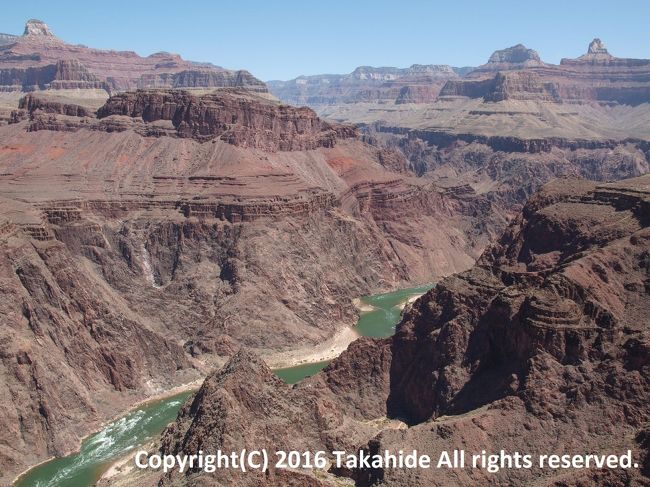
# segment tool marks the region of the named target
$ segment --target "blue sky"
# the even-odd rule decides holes
[[[426,64],[478,65],[484,63],[493,51],[521,42],[539,52],[544,61],[557,63],[563,57],[575,57],[585,52],[589,41],[598,35],[605,42],[611,53],[623,57],[650,57],[650,1],[549,0],[541,1],[474,1],[454,0],[436,1],[332,0],[325,2],[293,1],[165,1],[112,0],[107,2],[50,0],[7,1],[0,13],[0,32],[21,34],[26,18],[43,19],[59,37],[70,43],[80,43],[93,47],[135,51],[142,55],[164,50],[178,53],[188,59],[211,62],[229,68],[245,68],[263,80],[292,78],[301,74],[346,73],[361,65],[405,67],[415,63]]]

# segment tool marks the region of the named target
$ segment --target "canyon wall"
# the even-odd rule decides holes
[[[201,391],[184,406],[176,422],[167,429],[159,443],[162,453],[193,453],[199,448],[237,450],[248,444],[239,417],[255,431],[255,443],[273,448],[348,449],[433,452],[450,451],[461,446],[468,452],[493,451],[570,454],[632,452],[640,468],[611,470],[591,468],[575,471],[503,468],[493,474],[484,469],[369,469],[300,473],[310,485],[336,485],[337,476],[349,477],[357,485],[472,485],[492,483],[524,484],[535,478],[547,485],[645,485],[648,480],[647,404],[650,398],[647,303],[650,206],[650,176],[599,185],[582,180],[561,179],[549,184],[532,198],[502,236],[470,270],[445,279],[406,310],[395,336],[385,340],[360,339],[322,372],[290,389],[273,378],[252,356],[236,356],[224,368],[210,376]],[[279,474],[292,477],[293,473],[271,471],[265,478],[220,472],[212,475],[195,470],[182,475],[174,471],[160,479],[162,485],[209,485],[226,479],[234,485],[280,485]],[[409,426],[387,420],[384,415],[406,421]],[[341,424],[347,434],[336,435]]]
[[[320,121],[311,110],[291,108],[247,93],[226,90],[202,97],[181,91],[139,92],[113,96],[96,114],[83,106],[34,93],[24,97],[12,123],[0,127],[0,181],[3,211],[0,233],[5,351],[1,384],[6,422],[0,441],[3,482],[27,466],[75,447],[80,437],[131,404],[217,368],[244,345],[269,358],[287,351],[308,350],[352,325],[358,317],[351,298],[431,279],[469,268],[503,220],[486,224],[492,206],[482,195],[444,190],[414,176],[396,153],[361,142],[353,128]]]
[[[178,55],[165,52],[159,52],[143,58],[131,51],[100,50],[66,43],[55,37],[46,24],[41,21],[32,19],[28,21],[23,36],[4,35],[0,43],[0,91],[28,91],[50,89],[89,89],[100,88],[110,93],[129,90],[151,88],[219,88],[223,87],[242,88],[255,92],[267,93],[266,85],[244,70],[229,70],[207,63],[198,63],[184,60]]]
[[[270,92],[286,103],[300,106],[305,105],[312,106],[367,102],[402,103],[425,103],[435,100],[440,90],[447,80],[459,78],[458,69],[443,65],[415,65],[403,69],[387,67],[378,68],[365,66],[359,67],[349,74],[343,75],[325,75],[303,76],[287,81],[267,81]]]

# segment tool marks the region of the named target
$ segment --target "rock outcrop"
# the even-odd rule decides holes
[[[598,56],[607,57],[611,58],[612,57],[609,53],[603,42],[600,39],[596,38],[589,44],[588,49],[587,56]]]
[[[308,150],[320,147],[333,147],[338,137],[353,137],[357,134],[353,127],[337,126],[321,121],[310,108],[296,108],[271,102],[264,99],[247,96],[245,92],[231,92],[223,90],[217,93],[198,96],[186,91],[156,91],[131,92],[112,96],[98,112],[98,119],[124,116],[141,120],[146,123],[161,121],[171,121],[178,136],[203,140],[207,140],[218,137],[235,145],[273,151]]]
[[[533,65],[538,65],[543,64],[538,54],[535,50],[526,48],[523,44],[519,44],[502,50],[498,50],[493,53],[489,59],[485,69],[491,68],[500,70],[507,69],[516,69]]]
[[[161,52],[143,58],[133,52],[100,50],[66,43],[55,37],[46,24],[38,20],[28,20],[23,36],[7,36],[0,44],[0,91],[30,91],[36,89],[85,89],[100,88],[111,92],[150,88],[210,88],[233,87],[263,93],[267,92],[266,85],[244,70],[229,70],[206,63],[197,63],[184,60],[176,54]],[[68,71],[59,69],[61,62],[78,68]],[[79,68],[84,72],[81,76],[78,72]]]
[[[645,308],[647,304],[648,206],[650,202],[650,176],[601,186],[564,179],[548,185],[530,201],[498,243],[483,255],[475,269],[443,281],[408,312],[393,340],[389,413],[408,419],[414,426],[405,439],[389,435],[380,440],[383,448],[392,444],[441,445],[451,448],[462,438],[475,437],[472,447],[490,443],[491,448],[541,453],[558,448],[567,453],[602,452],[634,450],[637,459],[645,457],[644,447],[633,440],[650,415],[647,405],[650,389],[646,370],[650,356],[642,344],[648,341],[650,326]],[[503,471],[491,478],[521,482],[533,475],[547,477],[550,485],[556,472],[535,470],[531,472]],[[383,479],[393,485],[407,485],[407,476],[391,470]],[[643,475],[639,470],[611,472],[611,476],[622,479]],[[485,472],[474,471],[461,483],[486,481]],[[603,478],[597,485],[619,485],[619,481]],[[432,420],[440,426],[425,428],[423,422]],[[510,426],[522,423],[525,434]],[[597,472],[580,474],[585,479]],[[441,437],[441,428],[449,432]]]
[[[0,357],[2,398],[0,403],[3,413],[0,419],[0,464],[2,468],[2,482],[8,484],[19,471],[53,455],[70,454],[87,433],[99,427],[105,420],[136,401],[199,376],[179,344],[135,315],[112,292],[107,292],[97,279],[97,274],[88,270],[75,251],[55,237],[55,233],[45,225],[35,223],[10,227],[0,238],[0,287],[2,323],[0,333],[3,349]],[[8,212],[9,203],[5,200],[2,207]]]
[[[498,102],[508,100],[528,100],[552,102],[561,102],[557,85],[551,82],[544,82],[542,78],[534,72],[520,71],[507,72],[497,72],[494,78],[483,80],[468,80],[447,82],[440,92],[440,97],[459,96],[466,96],[472,98],[482,98],[487,102]]]
[[[637,105],[650,101],[650,60],[616,58],[609,53],[600,39],[594,39],[589,45],[587,53],[576,59],[562,59],[560,66],[543,63],[535,52],[520,45],[493,54],[487,64],[480,66],[467,75],[467,79],[449,81],[441,91],[440,96],[467,96],[473,98],[482,98],[486,101],[500,101],[508,99],[522,100],[535,99],[543,101],[564,102],[590,101],[608,104]],[[495,90],[499,92],[496,97]]]
[[[23,34],[24,37],[48,37],[53,38],[54,34],[50,30],[48,26],[43,21],[35,19],[31,19],[26,22],[25,28]]]
[[[34,94],[28,94],[19,101],[19,109],[27,112],[33,117],[37,115],[37,111],[44,113],[64,115],[71,117],[93,117],[96,115],[86,107],[69,103],[65,103],[39,97]]]
[[[161,452],[174,455],[193,454],[199,450],[214,452],[220,449],[225,452],[266,448],[271,452],[276,450],[327,451],[333,448],[354,450],[367,438],[375,434],[383,427],[401,427],[401,422],[377,421],[385,406],[380,399],[388,396],[388,368],[390,361],[390,350],[385,342],[362,339],[355,343],[319,376],[309,379],[294,387],[288,386],[275,376],[267,366],[254,354],[243,350],[236,353],[222,369],[207,377],[198,393],[182,407],[176,422],[171,424],[163,434]],[[317,475],[310,471],[276,469],[272,464],[269,473],[256,472],[240,473],[224,470],[211,475],[194,470],[184,474],[175,471],[161,479],[161,485],[198,485],[220,483],[239,486],[268,485],[288,485],[292,478],[299,485],[332,486],[341,481],[335,476],[320,469]]]

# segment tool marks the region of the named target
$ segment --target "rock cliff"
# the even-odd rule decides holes
[[[414,65],[403,69],[388,67],[379,68],[366,66],[356,68],[352,73],[344,75],[325,75],[303,76],[287,81],[271,81],[267,83],[271,92],[284,102],[296,105],[318,106],[362,102],[417,103],[426,103],[434,100],[446,80],[460,78],[455,69],[445,65]]]
[[[28,20],[23,36],[6,36],[0,44],[0,91],[30,91],[36,89],[89,89],[98,87],[110,92],[149,88],[208,88],[235,87],[264,93],[268,90],[263,83],[244,70],[229,70],[206,63],[197,63],[184,60],[179,55],[163,52],[156,53],[143,58],[133,52],[92,49],[84,46],[68,44],[54,36],[46,24],[38,20]],[[60,70],[60,62],[77,68],[70,70]]]
[[[535,50],[526,48],[523,44],[519,44],[502,50],[498,50],[493,53],[489,59],[485,69],[501,70],[506,69],[516,69],[533,65],[538,65],[543,64],[538,54]]]
[[[161,121],[171,121],[178,136],[206,140],[218,137],[235,145],[272,151],[307,150],[319,147],[333,147],[338,137],[354,137],[357,133],[352,127],[336,126],[320,120],[310,108],[296,108],[269,102],[263,98],[247,96],[245,92],[222,91],[212,94],[196,96],[186,91],[169,91],[151,90],[125,93],[113,96],[98,111],[99,120],[114,116],[123,116],[140,119],[146,123]]]
[[[441,96],[457,96],[482,97],[487,101],[500,101],[508,99],[539,99],[544,101],[565,102],[587,101],[635,106],[650,101],[650,60],[616,58],[609,53],[600,39],[594,39],[589,45],[587,53],[576,59],[562,59],[560,66],[543,63],[535,52],[520,45],[501,51],[496,51],[487,63],[469,73],[466,80],[453,80],[447,83],[441,92]],[[536,93],[535,97],[531,98],[531,93]],[[494,91],[500,92],[496,97]]]

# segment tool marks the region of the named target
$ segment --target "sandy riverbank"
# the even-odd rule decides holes
[[[273,352],[262,356],[265,362],[273,369],[292,367],[305,364],[332,360],[337,357],[355,340],[361,336],[352,328],[344,328],[336,333],[333,337],[315,346],[308,346],[297,349],[281,352]]]
[[[418,299],[426,293],[421,293],[423,294],[414,295],[410,297],[405,301],[399,304],[398,307],[403,310],[406,306],[413,303]]]
[[[352,342],[361,336],[353,327],[341,329],[331,338],[315,346],[307,346],[288,351],[278,352],[272,352],[261,356],[270,368],[275,369],[293,367],[313,363],[328,361],[332,360],[339,356]],[[371,312],[377,308],[364,302],[359,298],[355,298],[352,301],[361,313]]]
[[[362,301],[361,298],[354,298],[352,301],[355,306],[362,312],[367,312],[372,311],[376,308],[375,307]]]

